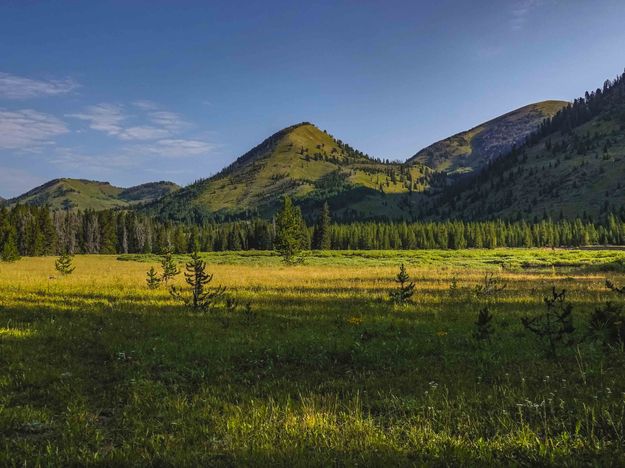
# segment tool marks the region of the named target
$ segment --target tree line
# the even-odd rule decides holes
[[[275,250],[277,230],[279,243],[283,241],[278,233],[285,223],[283,219],[266,220],[258,219],[234,222],[193,225],[159,221],[148,216],[129,211],[52,211],[44,207],[18,205],[0,209],[0,254],[3,258],[84,253],[95,254],[147,253],[243,250]],[[352,249],[443,249],[521,247],[574,247],[588,245],[625,245],[625,224],[622,218],[610,214],[604,223],[595,223],[579,219],[554,221],[547,219],[534,223],[499,221],[470,222],[459,220],[439,222],[358,222],[346,224],[332,223],[329,209],[326,204],[313,226],[307,225],[296,206],[289,222],[289,235],[300,250],[319,249],[347,250]]]

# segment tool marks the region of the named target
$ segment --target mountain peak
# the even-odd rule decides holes
[[[527,137],[535,131],[544,120],[553,116],[570,103],[565,101],[549,100],[526,105],[467,130],[435,143],[423,149],[409,159],[407,163],[420,162],[425,164],[433,169],[451,174],[460,174],[478,171],[497,158],[523,143]]]
[[[419,164],[408,167],[398,164],[384,163],[356,150],[309,122],[302,122],[279,130],[243,155],[222,171],[209,179],[201,180],[147,208],[163,217],[178,219],[201,219],[216,216],[236,216],[246,213],[269,214],[273,213],[284,195],[289,195],[299,203],[312,207],[326,199],[332,201],[334,211],[337,215],[349,205],[351,217],[358,210],[364,212],[363,217],[400,217],[404,209],[410,211],[412,205],[407,200],[397,209],[386,206],[385,194],[406,195],[424,191],[428,186],[431,171]]]

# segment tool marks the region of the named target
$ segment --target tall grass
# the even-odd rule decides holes
[[[622,463],[625,441],[625,358],[621,349],[606,350],[587,341],[566,349],[555,359],[548,359],[540,342],[524,331],[519,318],[543,311],[542,298],[553,284],[568,291],[580,337],[594,304],[612,297],[604,286],[606,276],[621,284],[624,276],[613,271],[623,254],[612,251],[497,250],[493,251],[331,252],[309,257],[303,266],[284,267],[274,255],[249,253],[205,254],[211,273],[242,301],[250,301],[256,317],[252,320],[237,311],[193,314],[174,302],[165,289],[150,291],[145,287],[145,272],[157,259],[144,257],[76,256],[74,274],[56,278],[53,258],[29,258],[12,265],[0,264],[0,465],[133,464],[257,464],[295,466],[421,464],[588,464],[605,465]],[[509,285],[490,304],[495,332],[490,343],[473,340],[473,325],[484,300],[473,292],[488,270]],[[417,285],[412,304],[393,307],[387,299],[399,262],[404,262]],[[449,289],[454,277],[458,288]]]

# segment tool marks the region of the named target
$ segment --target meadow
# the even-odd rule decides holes
[[[622,300],[604,286],[606,278],[625,285],[625,252],[620,250],[500,249],[496,250],[325,252],[307,256],[304,265],[286,266],[271,252],[203,253],[216,284],[222,284],[241,304],[250,302],[251,311],[218,309],[205,314],[192,312],[172,299],[165,288],[147,290],[144,273],[159,261],[156,256],[76,256],[76,271],[64,277],[55,272],[53,257],[24,258],[15,263],[0,263],[0,466],[62,466],[76,464],[185,466],[190,465],[352,466],[425,465],[621,465],[625,459],[625,353],[621,346],[609,347],[584,339],[589,315],[600,303]],[[573,308],[575,344],[559,347],[557,357],[548,356],[543,342],[523,328],[520,318],[540,314],[552,285],[565,290]],[[409,305],[392,305],[388,297],[401,262],[416,283],[415,294]],[[478,310],[488,305],[494,317],[492,339],[480,341],[473,336]],[[481,297],[475,291],[489,271],[506,287],[493,296]]]

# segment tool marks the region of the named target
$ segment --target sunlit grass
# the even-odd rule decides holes
[[[206,253],[210,271],[242,304],[249,301],[257,317],[252,321],[240,313],[193,314],[176,303],[164,288],[150,292],[145,285],[145,272],[158,261],[153,257],[76,256],[74,274],[64,277],[55,273],[53,258],[29,258],[0,266],[0,464],[117,464],[258,464],[292,466],[369,465],[440,463],[463,464],[614,464],[620,462],[625,440],[625,359],[621,349],[606,350],[587,341],[561,351],[559,359],[546,359],[543,346],[523,330],[519,318],[543,310],[542,299],[552,285],[566,289],[575,309],[576,338],[583,338],[586,318],[598,302],[617,299],[604,286],[606,276],[622,285],[625,279],[619,267],[624,253],[616,251],[502,250],[489,251],[325,252],[307,258],[305,265],[287,268],[271,253]],[[495,319],[495,335],[491,343],[476,343],[471,336],[478,309],[486,303],[472,292],[488,270],[507,283],[507,288],[489,302]],[[404,261],[417,285],[412,305],[390,306],[387,296],[399,263]]]

